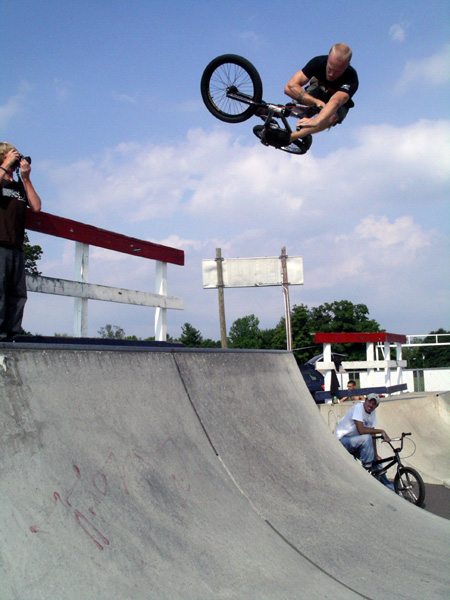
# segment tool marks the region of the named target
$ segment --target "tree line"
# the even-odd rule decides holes
[[[293,340],[294,356],[299,364],[303,364],[312,357],[322,352],[322,346],[314,343],[314,332],[379,332],[384,331],[376,320],[370,318],[368,307],[364,304],[354,304],[346,299],[323,304],[317,307],[309,307],[305,304],[295,305],[291,311],[291,325]],[[231,325],[228,336],[228,344],[229,348],[250,349],[269,349],[282,350],[286,349],[286,335],[285,318],[281,317],[275,328],[261,329],[259,318],[252,314],[236,319]],[[450,346],[431,345],[405,348],[402,355],[410,368],[430,368],[450,366]],[[187,347],[208,348],[220,348],[222,342],[203,337],[200,331],[187,321],[182,327],[181,335],[175,339],[168,335],[168,341],[179,341]],[[25,232],[24,254],[26,272],[35,275],[41,275],[37,268],[37,261],[41,258],[43,251],[39,245],[31,245]],[[366,356],[364,344],[334,344],[333,352],[346,354],[347,360],[364,360]],[[138,340],[137,336],[127,336],[122,328],[116,325],[107,324],[98,331],[99,338],[106,338]],[[450,331],[441,328],[430,332],[428,337],[413,341],[432,344],[436,338],[432,334],[441,334],[440,341],[450,342]],[[152,341],[155,337],[150,337],[144,341]]]
[[[314,332],[380,332],[384,331],[375,319],[370,318],[369,309],[365,304],[354,304],[346,299],[323,304],[316,307],[309,307],[305,304],[295,305],[291,311],[291,323],[294,356],[299,364],[303,364],[316,355],[322,353],[322,346],[314,343]],[[285,320],[283,316],[274,328],[260,328],[260,322],[257,316],[251,314],[235,320],[230,327],[227,338],[229,348],[244,349],[261,349],[286,350],[286,333]],[[404,349],[403,355],[410,368],[450,366],[450,346],[425,347]],[[204,338],[201,331],[187,321],[182,327],[180,336],[176,338],[168,337],[168,341],[178,341],[191,348],[220,348],[222,342],[208,338]],[[333,344],[333,352],[344,354],[349,361],[366,360],[366,349],[364,344],[356,343],[354,344]],[[107,325],[98,331],[100,337],[123,339],[139,339],[134,336],[126,336],[124,330],[117,326]],[[432,333],[449,334],[443,341],[450,341],[450,333],[440,329],[435,332],[430,332],[430,341]]]

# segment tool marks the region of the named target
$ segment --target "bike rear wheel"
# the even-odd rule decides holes
[[[242,122],[254,115],[258,107],[250,103],[260,103],[262,99],[262,81],[255,67],[246,59],[240,56],[232,54],[226,54],[213,59],[204,70],[201,81],[201,92],[202,98],[208,110],[218,119],[230,123]],[[228,96],[227,91],[242,96],[242,100],[235,99]]]
[[[420,507],[423,503],[425,498],[425,485],[421,476],[415,469],[408,467],[401,467],[397,473],[394,480],[394,484],[395,492],[408,501]]]
[[[287,146],[280,147],[278,149],[288,153],[299,155],[305,154],[305,149],[301,145],[294,141]],[[253,128],[253,133],[260,139],[262,138],[262,134],[264,127],[263,125],[258,125]]]

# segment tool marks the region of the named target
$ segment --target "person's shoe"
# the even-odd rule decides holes
[[[286,130],[278,128],[265,127],[262,131],[261,138],[262,143],[266,145],[270,145],[276,148],[281,148],[289,145],[290,141],[290,133]]]
[[[14,342],[19,335],[18,333],[2,333],[4,334],[0,334],[0,342]]]
[[[301,151],[301,154],[305,154],[309,149],[312,145],[313,139],[311,133],[303,138],[300,138],[294,141],[293,143],[299,147]]]

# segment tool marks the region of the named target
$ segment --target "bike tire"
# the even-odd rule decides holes
[[[247,96],[250,102],[260,103],[262,99],[263,88],[260,76],[255,67],[246,59],[240,56],[232,54],[226,54],[213,59],[204,70],[201,80],[201,93],[203,101],[208,110],[219,120],[230,123],[237,123],[245,121],[255,114],[258,107],[227,97],[227,89],[234,87],[238,91]]]
[[[296,142],[292,142],[287,146],[276,148],[282,151],[292,154],[301,155],[305,154],[304,149],[299,146]],[[262,133],[264,127],[263,125],[258,125],[253,128],[253,132],[261,141]]]
[[[397,473],[394,480],[394,484],[395,492],[406,500],[418,506],[422,506],[425,498],[425,485],[421,476],[415,469],[408,467],[401,467]]]

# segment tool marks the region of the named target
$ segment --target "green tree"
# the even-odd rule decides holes
[[[408,368],[416,369],[446,367],[450,367],[450,345],[439,345],[435,344],[436,336],[431,334],[441,334],[438,339],[439,343],[450,342],[450,332],[442,328],[430,332],[429,336],[422,338],[414,338],[413,343],[431,344],[428,346],[418,346],[404,349],[403,354],[403,358],[408,362]]]
[[[25,273],[32,275],[41,275],[41,273],[37,268],[37,262],[41,257],[43,253],[42,248],[38,245],[32,245],[30,244],[27,232],[25,232],[23,249],[24,253],[25,265]]]
[[[98,330],[99,337],[105,339],[125,339],[125,332],[120,326],[108,324]]]
[[[353,332],[381,332],[382,330],[376,320],[370,319],[368,307],[364,304],[354,304],[348,300],[343,300],[324,304],[311,309],[311,331],[316,332],[334,332],[338,333]],[[366,356],[366,349],[364,344],[358,343],[354,344],[333,344],[333,352],[342,353],[347,355],[347,360],[365,360]]]
[[[199,330],[195,329],[190,323],[185,323],[182,327],[182,333],[180,337],[180,341],[187,347],[202,347],[203,338]]]
[[[219,341],[215,341],[209,338],[205,339],[201,342],[201,347],[204,348],[221,348],[221,342]]]
[[[234,348],[249,349],[258,349],[262,347],[261,333],[259,329],[259,319],[253,314],[236,319],[230,328],[229,335],[230,347]]]
[[[314,344],[314,333],[319,332],[376,332],[381,331],[378,323],[369,317],[369,311],[366,305],[362,304],[355,305],[349,301],[344,300],[330,303],[325,303],[319,306],[310,308],[304,304],[293,307],[291,311],[291,324],[294,353],[297,361],[302,364],[314,356],[322,352],[322,346]],[[365,348],[363,344],[333,344],[333,351],[346,354],[349,360],[365,360]],[[286,348],[286,335],[285,318],[282,317],[276,327],[273,339],[273,348]]]

